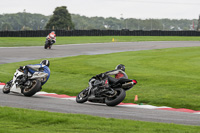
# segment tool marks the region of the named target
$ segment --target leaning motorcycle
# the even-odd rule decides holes
[[[49,37],[48,35],[48,39],[47,37],[45,43],[44,47],[45,49],[49,48],[50,50],[53,44],[54,42],[55,44],[55,37],[50,35]]]
[[[28,75],[25,75],[23,71],[19,67],[19,70],[18,68],[14,74],[13,79],[6,83],[6,84],[3,88],[3,93],[7,93],[5,94],[12,92],[22,93],[24,96],[28,96],[28,97],[32,96],[36,93],[41,90],[41,83],[43,79],[42,74],[40,78],[38,75],[39,75],[37,72],[33,74],[28,73]]]
[[[115,106],[122,102],[126,96],[126,91],[131,89],[133,86],[137,84],[137,81],[135,80],[128,79],[124,78],[116,79],[109,76],[104,77],[106,78],[100,78],[98,77],[94,78],[94,77],[90,79],[88,87],[80,92],[76,97],[76,102],[79,103],[83,103],[87,101],[97,103],[104,103],[108,106]]]

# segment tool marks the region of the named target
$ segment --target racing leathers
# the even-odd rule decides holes
[[[49,33],[49,34],[46,38],[46,40],[50,41],[51,45],[56,42],[56,34],[54,33]]]
[[[115,70],[104,72],[106,73],[102,73],[95,76],[90,79],[89,82],[90,87],[92,87],[93,82],[97,79],[104,79],[106,77],[110,77],[107,79],[116,79],[114,80],[122,78],[127,78],[128,80],[128,78],[127,74],[123,71],[119,69],[115,69]],[[115,77],[116,78],[111,77],[113,74]]]
[[[41,85],[44,85],[48,80],[50,76],[50,70],[48,66],[40,64],[36,64],[32,65],[27,65],[23,67],[24,71],[24,72],[28,77],[30,72],[31,76],[33,73],[35,78],[36,77],[38,76],[38,78],[42,77]]]
[[[117,79],[122,78],[128,78],[127,74],[123,71],[119,69],[114,69],[116,70],[109,71],[104,73],[105,75],[110,76],[111,75],[115,75],[116,80]]]

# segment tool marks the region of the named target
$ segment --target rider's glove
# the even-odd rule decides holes
[[[23,72],[23,66],[21,66],[20,65],[19,70],[22,70]]]
[[[28,67],[26,66],[20,66],[19,70],[22,71],[26,74],[28,73]]]
[[[21,66],[20,65],[19,70],[23,71],[27,69],[27,66]]]

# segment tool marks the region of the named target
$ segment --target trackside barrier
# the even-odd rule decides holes
[[[200,31],[169,31],[153,30],[149,31],[137,30],[132,31],[126,30],[55,30],[57,36],[200,36]],[[52,30],[30,30],[28,31],[0,31],[0,37],[44,37],[48,35],[51,31]]]

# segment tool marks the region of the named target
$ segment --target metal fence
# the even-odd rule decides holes
[[[72,31],[64,30],[57,30],[55,31],[57,36],[200,36],[200,31],[166,31],[154,30],[150,31],[136,30],[132,31],[126,30],[70,30]],[[0,37],[44,37],[48,35],[51,31],[49,30],[31,30],[29,31],[0,31]]]

